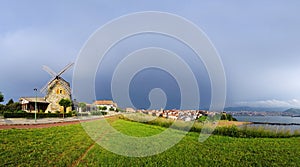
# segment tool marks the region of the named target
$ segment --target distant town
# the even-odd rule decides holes
[[[138,109],[128,108],[122,109],[118,108],[117,103],[116,103],[111,100],[97,100],[90,104],[74,103],[74,106],[77,111],[77,112],[82,113],[86,112],[86,113],[94,111],[99,109],[105,112],[114,111],[121,111],[131,113],[140,113],[149,115],[153,116],[162,117],[170,119],[177,120],[192,121],[198,119],[203,116],[213,117],[217,114],[220,114],[220,112],[217,112],[205,110],[181,110],[175,109],[165,110],[167,109],[152,110]],[[242,116],[289,116],[296,117],[300,116],[300,109],[289,109],[282,112],[276,111],[226,111],[222,112],[223,115]]]
[[[108,112],[112,111],[132,113],[140,113],[149,115],[153,116],[162,117],[170,119],[177,120],[192,121],[198,119],[202,116],[211,116],[211,117],[215,116],[218,112],[211,112],[203,110],[177,110],[179,109],[166,110],[162,109],[158,110],[150,110],[138,109],[136,110],[132,108],[128,108],[122,109],[118,108],[117,104],[115,103],[111,100],[97,100],[92,103],[93,104],[79,103],[74,102],[74,109],[79,113],[92,113],[95,111],[99,111]]]

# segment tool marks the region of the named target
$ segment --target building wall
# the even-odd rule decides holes
[[[59,105],[59,101],[64,98],[66,99],[70,99],[71,101],[71,93],[69,85],[69,83],[61,79],[55,79],[48,87],[48,91],[46,97],[46,101],[50,103],[46,111],[47,112],[54,112],[58,111],[63,112],[63,107]],[[71,111],[72,109],[73,108],[69,107],[67,108],[67,112]]]

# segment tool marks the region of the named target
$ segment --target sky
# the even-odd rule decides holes
[[[212,1],[176,1],[172,0],[160,1],[127,0],[111,1],[72,1],[68,0],[54,1],[46,0],[42,1],[34,0],[0,0],[0,69],[1,73],[0,86],[0,91],[4,94],[6,102],[11,98],[17,101],[20,96],[34,96],[34,88],[41,88],[50,80],[50,75],[41,69],[43,64],[58,72],[70,62],[76,62],[78,54],[85,43],[96,30],[108,22],[121,16],[136,12],[153,11],[168,12],[182,17],[190,21],[202,29],[213,44],[222,60],[226,77],[226,106],[280,107],[300,107],[300,38],[300,2],[296,0],[284,1],[280,0],[248,1],[231,0],[227,1],[220,0]],[[111,49],[103,60],[103,65],[98,68],[95,84],[97,99],[111,99],[110,85],[113,70],[127,53],[143,47],[156,46],[166,48],[179,54],[188,64],[195,74],[199,87],[201,108],[210,106],[211,95],[209,78],[206,70],[201,61],[193,59],[193,53],[178,41],[159,35],[143,34],[123,41]],[[168,72],[158,69],[152,68],[139,71],[130,83],[129,94],[135,108],[148,108],[150,105],[148,97],[150,91],[155,88],[162,88],[167,98],[167,108],[177,108],[180,104],[180,89],[174,78]],[[61,76],[72,84],[73,71],[69,70]],[[40,92],[38,96],[43,96]]]

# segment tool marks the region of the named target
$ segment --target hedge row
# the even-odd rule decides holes
[[[89,113],[87,112],[83,112],[79,113],[76,113],[75,116],[89,116]]]
[[[6,112],[3,114],[4,118],[35,118],[35,113],[16,113]],[[38,118],[42,118],[57,117],[63,117],[63,114],[61,113],[36,113],[36,117]],[[71,117],[72,115],[72,113],[66,113],[65,112],[64,117]]]
[[[98,115],[96,116],[101,115],[106,115],[108,113],[104,111],[93,111],[92,110],[91,115]]]

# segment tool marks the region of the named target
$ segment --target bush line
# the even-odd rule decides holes
[[[300,137],[300,131],[294,131],[294,133],[291,133],[290,130],[283,130],[275,131],[271,129],[267,129],[263,127],[247,127],[249,126],[238,127],[234,125],[230,126],[216,127],[212,133],[212,134],[217,135],[228,136],[232,137],[245,138],[285,138],[296,137]],[[185,125],[184,124],[175,126],[170,126],[173,124],[174,120],[164,118],[160,118],[160,117],[148,122],[144,121],[138,121],[140,116],[136,116],[137,119],[129,119],[123,116],[124,115],[119,115],[119,118],[125,120],[134,122],[138,122],[146,124],[159,126],[167,128],[171,127],[172,128],[180,130],[182,130],[186,129]],[[202,130],[207,131],[211,131],[208,129],[204,129],[203,127],[204,123],[196,121],[195,122],[189,131],[192,132],[201,132]]]
[[[35,113],[26,113],[28,112],[21,113],[5,112],[3,114],[4,119],[5,118],[35,118]],[[63,117],[63,114],[61,113],[36,113],[36,117],[39,118],[44,118],[59,117]],[[66,113],[65,112],[64,117],[71,117],[72,115],[72,113]]]

